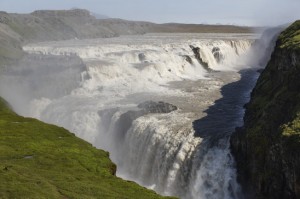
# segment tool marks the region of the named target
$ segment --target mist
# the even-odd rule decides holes
[[[70,93],[74,89],[80,85],[81,80],[81,76],[78,75],[87,69],[80,58],[76,56],[66,56],[44,55],[26,55],[17,65],[12,67],[2,68],[0,82],[1,94],[12,106],[16,112],[22,115],[30,115],[29,110],[30,103],[35,99],[39,99],[44,98],[48,100],[58,98]],[[59,82],[59,86],[56,82]]]

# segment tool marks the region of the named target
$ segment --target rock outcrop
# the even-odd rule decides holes
[[[216,63],[220,63],[224,58],[224,56],[221,52],[219,47],[214,47],[212,50],[212,52],[216,61],[218,62]]]
[[[243,186],[246,193],[246,198],[283,199],[293,199],[300,198],[300,80],[300,21],[297,21],[279,35],[274,51],[269,62],[259,78],[255,87],[251,94],[251,100],[246,106],[246,110],[244,118],[244,126],[236,130],[231,139],[231,145],[232,151],[236,159],[239,179]]]
[[[165,102],[161,102],[147,101],[142,103],[141,103],[137,106],[140,110],[131,110],[126,112],[122,114],[117,122],[117,124],[115,125],[117,129],[114,131],[119,132],[121,132],[120,135],[121,140],[132,125],[132,122],[136,119],[147,114],[157,114],[169,113],[178,109],[177,107],[171,104]]]
[[[192,50],[196,59],[199,63],[200,64],[207,70],[210,70],[208,63],[203,60],[200,53],[200,49],[199,47],[195,47],[192,45],[190,45],[190,47]]]
[[[151,101],[147,101],[142,103],[141,103],[137,106],[145,113],[169,113],[173,111],[177,110],[177,107],[169,103],[164,102],[160,101],[158,102]]]

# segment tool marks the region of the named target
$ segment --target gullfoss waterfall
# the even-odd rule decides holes
[[[236,178],[234,162],[229,149],[228,137],[235,127],[242,124],[243,106],[248,100],[250,91],[257,77],[255,70],[258,65],[250,62],[251,47],[257,35],[244,34],[147,34],[142,36],[122,36],[118,38],[109,38],[90,40],[80,40],[38,43],[25,46],[24,50],[28,53],[17,66],[5,69],[1,74],[0,92],[11,104],[17,113],[35,118],[64,127],[97,147],[109,151],[111,159],[117,164],[117,175],[123,178],[135,181],[164,195],[173,195],[188,199],[229,198],[241,198],[241,193]]]

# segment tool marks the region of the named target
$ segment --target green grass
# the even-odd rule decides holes
[[[300,20],[299,20],[297,21],[296,21],[284,31],[283,31],[279,37],[280,43],[280,48],[285,48],[296,49],[300,48]]]
[[[297,115],[293,120],[288,123],[281,126],[281,128],[284,144],[285,142],[285,150],[286,150],[288,154],[292,155],[293,153],[294,157],[297,157],[300,153],[300,110],[299,112],[298,110]]]
[[[116,167],[110,160],[107,152],[95,148],[88,143],[76,137],[65,129],[52,125],[46,124],[34,119],[21,117],[14,113],[8,106],[6,102],[0,99],[0,198],[36,198],[40,199],[45,198],[106,198],[119,199],[126,198],[130,199],[137,198],[163,198],[154,192],[140,186],[135,183],[122,180],[114,175]]]
[[[300,113],[298,113],[296,118],[292,121],[287,124],[284,124],[282,127],[282,129],[283,135],[289,137],[295,135],[300,135]]]

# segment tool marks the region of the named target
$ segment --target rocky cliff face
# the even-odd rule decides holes
[[[246,112],[244,118],[244,126],[236,130],[231,139],[231,147],[234,155],[237,161],[238,172],[240,181],[243,185],[248,198],[285,199],[289,199],[300,198],[300,21],[297,21],[279,35],[275,48],[270,60],[265,69],[262,73],[251,95],[251,100],[246,106]]]

